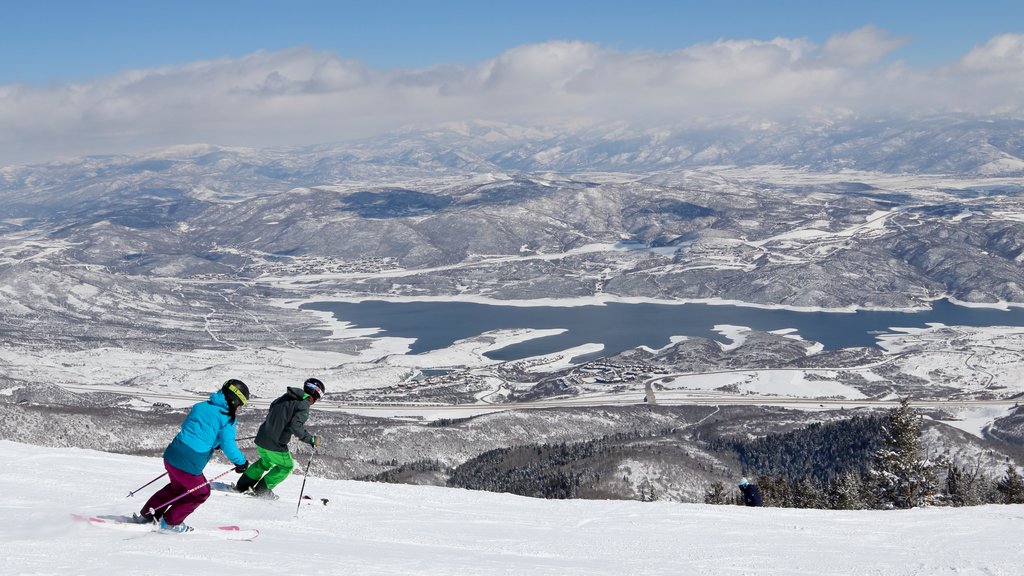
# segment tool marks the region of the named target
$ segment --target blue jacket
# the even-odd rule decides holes
[[[163,457],[170,465],[189,474],[201,475],[214,450],[220,448],[228,459],[235,464],[242,464],[247,460],[236,445],[236,429],[228,415],[228,404],[221,390],[210,395],[209,401],[195,404],[182,424],[181,429],[163,453]]]

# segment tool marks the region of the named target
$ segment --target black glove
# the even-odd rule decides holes
[[[240,473],[240,474],[245,472],[249,465],[248,461],[246,461],[241,464],[235,466],[234,470],[236,473]]]

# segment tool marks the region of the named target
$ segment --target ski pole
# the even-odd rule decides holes
[[[301,505],[304,489],[306,482],[310,469],[310,467],[316,452],[316,447],[314,445],[308,462],[305,471],[299,497],[297,504],[296,517],[298,516]]]
[[[129,492],[126,497],[132,497],[136,493],[140,491],[144,488],[155,482],[169,473],[165,472],[164,473],[153,479],[142,486],[133,491]]]
[[[234,468],[230,468],[224,472],[208,480],[207,481],[188,490],[184,493],[165,503],[158,506],[152,507],[149,510],[150,514],[155,516],[155,511],[158,509],[162,509],[192,493],[208,485],[214,481],[234,471]]]

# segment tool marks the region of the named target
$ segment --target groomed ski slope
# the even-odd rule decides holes
[[[1019,575],[1024,565],[1024,505],[919,509],[907,511],[820,511],[612,501],[554,501],[455,489],[307,479],[306,493],[331,503],[303,506],[297,518],[295,512],[302,476],[293,476],[279,488],[281,501],[269,502],[216,493],[189,520],[198,527],[230,524],[258,528],[262,533],[254,542],[230,542],[197,536],[128,533],[94,527],[70,519],[71,512],[92,514],[123,513],[137,509],[160,483],[127,500],[125,495],[163,471],[160,460],[73,449],[53,449],[0,441],[0,559],[0,575],[216,574],[249,576],[274,574],[386,576],[487,575],[817,575],[849,574],[894,575]],[[229,468],[221,462],[206,469],[208,477]]]

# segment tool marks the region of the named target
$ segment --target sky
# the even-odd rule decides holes
[[[50,448],[0,441],[0,456],[6,467],[0,478],[0,575],[63,574],[107,576],[111,574],[220,574],[230,576],[278,575],[283,572],[370,576],[528,575],[535,576],[687,575],[756,574],[761,576],[870,574],[878,576],[980,574],[992,576],[1017,576],[1024,558],[1017,536],[1024,504],[953,508],[922,508],[898,511],[836,511],[685,504],[667,501],[546,500],[471,490],[321,479],[314,470],[304,482],[300,471],[309,458],[298,452],[296,472],[275,489],[282,499],[270,502],[217,492],[186,521],[199,529],[231,524],[261,532],[253,542],[229,542],[200,534],[172,535],[101,528],[71,520],[71,514],[101,515],[134,513],[162,485],[159,481],[131,498],[125,496],[164,471],[161,460],[65,448]],[[215,460],[205,470],[209,478],[231,467]],[[328,503],[297,507],[301,491],[315,501],[326,498]]]
[[[0,164],[48,160],[57,156],[125,152],[176,144],[205,143],[256,147],[342,141],[408,126],[479,119],[530,123],[555,117],[645,123],[702,121],[740,117],[770,122],[810,113],[820,115],[902,113],[909,111],[1019,114],[1024,103],[1024,3],[1010,0],[821,2],[800,0],[715,2],[635,0],[477,2],[460,0],[353,2],[319,0],[220,2],[1,1],[4,29],[0,39]]]

